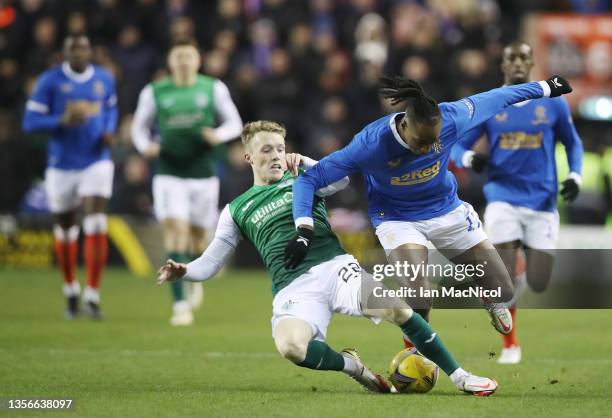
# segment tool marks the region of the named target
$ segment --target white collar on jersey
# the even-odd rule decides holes
[[[512,106],[517,107],[522,107],[528,104],[531,100],[532,99],[527,99],[527,100],[513,104]],[[510,86],[506,84],[505,84],[501,86],[504,87]]]
[[[89,81],[93,77],[94,73],[94,67],[90,64],[82,73],[78,73],[73,70],[70,66],[68,62],[64,62],[62,65],[62,70],[66,77],[67,77],[73,81],[79,83],[83,83]]]
[[[390,126],[392,132],[394,137],[400,145],[409,150],[411,150],[398,133],[396,125],[395,120],[398,115],[403,115],[404,113],[405,112],[400,112],[392,115],[389,122]]]

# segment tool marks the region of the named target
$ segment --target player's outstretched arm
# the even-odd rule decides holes
[[[62,117],[62,113],[51,113],[51,106],[53,90],[53,82],[49,74],[42,74],[37,82],[32,95],[27,102],[22,124],[23,131],[27,133],[42,131],[53,131],[57,129],[61,126]]]
[[[452,147],[450,157],[457,167],[462,168],[470,168],[477,172],[483,172],[488,163],[488,156],[473,151],[472,148],[477,141],[485,134],[484,124],[482,124],[465,133]]]
[[[483,123],[490,118],[510,105],[531,99],[546,97],[556,97],[573,91],[568,81],[559,76],[553,76],[546,80],[502,87],[494,89],[465,98],[455,102],[440,104],[441,110],[451,112],[456,128],[456,138],[460,138],[468,131]]]
[[[561,141],[565,148],[570,172],[567,178],[562,182],[562,186],[560,191],[561,195],[566,202],[571,202],[577,198],[580,190],[581,181],[582,165],[584,151],[581,139],[577,132],[573,122],[568,104],[564,99],[557,99],[555,102],[558,112],[558,116],[554,128],[555,134]]]
[[[303,171],[307,171],[316,165],[318,161],[297,153],[287,153],[286,156],[287,168],[293,176],[298,176],[300,167]],[[349,176],[347,176],[325,187],[318,189],[315,193],[317,196],[322,197],[330,196],[346,188],[350,182]]]
[[[187,264],[177,263],[173,260],[169,260],[159,269],[157,281],[159,285],[167,281],[170,282],[182,279],[189,281],[198,282],[205,281],[215,276],[227,262],[234,252],[241,238],[239,229],[232,218],[227,204],[221,213],[214,238],[200,257]]]
[[[358,158],[361,152],[357,140],[353,140],[348,146],[325,157],[311,168],[298,177],[293,186],[293,214],[297,232],[295,236],[288,242],[284,252],[284,268],[293,269],[299,265],[307,255],[314,236],[314,221],[312,217],[312,208],[315,194],[322,189],[331,186],[335,188],[334,184],[339,184],[349,175],[359,170]]]
[[[365,150],[361,150],[356,138],[346,147],[331,154],[324,158],[300,176],[293,185],[293,214],[296,227],[305,226],[314,227],[312,216],[312,210],[315,193],[335,183],[338,186],[345,181],[344,178],[360,170],[359,163],[360,157]]]

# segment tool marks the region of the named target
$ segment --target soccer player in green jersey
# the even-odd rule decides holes
[[[169,51],[168,60],[171,76],[150,84],[143,89],[140,95],[132,126],[132,138],[137,149],[148,158],[158,158],[158,170],[153,181],[153,189],[155,213],[163,226],[164,244],[168,257],[186,263],[201,254],[206,246],[208,233],[214,228],[218,215],[219,179],[212,173],[215,156],[214,147],[239,136],[242,129],[242,121],[225,84],[220,80],[198,74],[200,55],[195,45],[188,40],[174,45]],[[172,292],[174,301],[171,325],[190,325],[193,321],[192,309],[201,305],[203,293],[201,283],[190,283],[185,296],[184,283],[172,283]],[[152,136],[153,128],[159,133],[160,141],[154,141]],[[215,128],[217,119],[221,124]]]
[[[292,212],[292,187],[298,171],[298,165],[307,170],[317,162],[299,155],[285,153],[285,129],[276,122],[259,121],[246,124],[242,134],[246,160],[253,167],[254,185],[222,210],[213,241],[201,256],[188,264],[168,260],[159,270],[158,283],[188,281],[201,282],[213,277],[222,267],[233,253],[241,238],[246,238],[257,248],[272,279],[273,304],[272,333],[277,349],[282,356],[299,366],[317,370],[334,370],[346,373],[370,391],[383,393],[391,390],[386,380],[365,366],[353,348],[337,352],[325,343],[327,328],[333,313],[367,317],[375,322],[384,319],[399,326],[421,353],[437,364],[460,390],[477,395],[486,396],[494,393],[498,385],[494,380],[472,375],[461,368],[426,321],[399,299],[390,300],[386,309],[369,309],[362,305],[362,292],[368,293],[374,282],[371,275],[362,270],[357,260],[344,251],[328,222],[323,197],[346,187],[348,177],[317,191],[313,214],[316,238],[305,259],[297,268],[290,270],[284,267],[283,255],[285,247],[294,235]]]

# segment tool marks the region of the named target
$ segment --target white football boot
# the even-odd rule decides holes
[[[493,394],[497,389],[499,385],[495,380],[484,377],[477,376],[467,373],[459,379],[459,381],[455,383],[459,390],[471,394],[475,396],[489,396]]]
[[[521,351],[521,347],[513,345],[508,348],[503,348],[500,356],[497,361],[498,364],[516,364],[520,363],[522,355]]]
[[[373,372],[363,363],[355,349],[348,348],[341,351],[340,354],[344,357],[349,358],[356,362],[358,365],[359,370],[356,375],[350,376],[365,388],[366,390],[377,393],[390,393],[390,386],[382,376]]]
[[[191,306],[192,310],[196,310],[202,305],[204,294],[203,286],[201,282],[187,282],[186,285],[187,300]]]
[[[193,322],[193,317],[192,308],[189,302],[184,300],[173,303],[173,315],[170,320],[170,324],[174,326],[190,326]]]
[[[501,334],[505,335],[509,334],[512,330],[513,326],[513,322],[511,313],[506,304],[486,302],[482,301],[484,307],[488,313],[491,319],[491,323],[496,330]]]

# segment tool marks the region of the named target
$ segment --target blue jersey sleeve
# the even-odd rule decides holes
[[[104,105],[105,107],[105,133],[115,133],[117,128],[118,116],[118,108],[117,103],[118,103],[115,86],[115,81],[112,75],[109,74],[107,84],[107,94]]]
[[[451,149],[450,157],[457,167],[464,168],[463,161],[463,155],[472,148],[477,141],[481,137],[485,134],[485,124],[481,124],[473,128],[465,133],[455,144]]]
[[[340,180],[347,176],[360,171],[360,159],[366,150],[357,136],[351,143],[344,148],[335,152],[324,158],[311,168],[299,176],[293,186],[293,214],[296,224],[308,224],[312,227],[312,211],[314,196],[316,191]]]
[[[37,81],[32,95],[26,104],[26,110],[23,118],[22,127],[25,132],[44,131],[52,131],[60,127],[61,113],[53,113],[55,110],[52,105],[53,101],[53,81],[50,73],[44,73]]]
[[[541,98],[544,96],[544,91],[538,82],[530,82],[511,86],[507,86],[490,90],[486,92],[481,93],[453,102],[440,104],[441,110],[447,113],[454,123],[455,127],[455,133],[454,137],[455,141],[460,139],[470,130],[481,124],[501,111],[508,106],[525,100]]]
[[[561,98],[556,98],[555,103],[556,109],[558,113],[554,127],[554,131],[556,135],[560,140],[564,146],[566,151],[570,172],[574,172],[580,175],[582,170],[582,163],[584,150],[582,142],[574,126],[569,107],[565,99]]]

